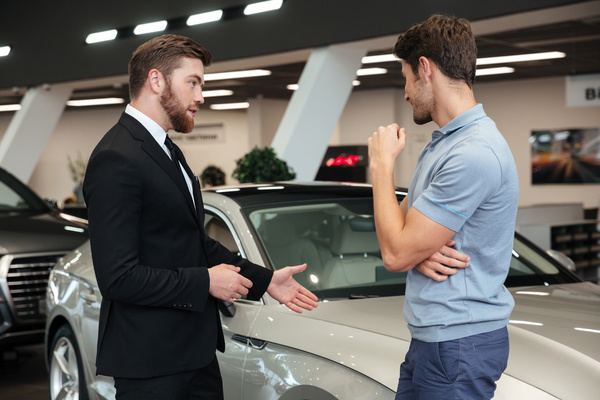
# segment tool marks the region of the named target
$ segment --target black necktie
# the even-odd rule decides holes
[[[175,148],[173,143],[169,136],[167,135],[165,140],[165,144],[167,147],[171,155],[171,159],[175,164],[178,170],[180,168],[177,155],[175,151]]]

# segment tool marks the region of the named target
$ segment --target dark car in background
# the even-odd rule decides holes
[[[62,213],[43,200],[17,178],[0,167],[0,349],[13,346],[43,342],[45,322],[45,293],[50,270],[58,258],[82,244],[88,238],[87,221]]]

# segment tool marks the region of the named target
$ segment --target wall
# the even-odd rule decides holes
[[[600,111],[599,107],[573,108],[565,108],[565,77],[551,78],[475,84],[475,96],[477,101],[483,104],[486,112],[496,123],[499,129],[505,137],[514,155],[519,174],[520,196],[520,206],[540,204],[573,203],[583,203],[585,208],[597,208],[600,204],[600,184],[562,185],[531,185],[531,152],[529,138],[532,130],[543,129],[578,128],[600,127]],[[437,127],[433,122],[419,127],[412,120],[412,107],[403,100],[403,90],[383,90],[374,92],[358,92],[353,94],[340,121],[342,144],[363,144],[379,125],[386,125],[394,121],[406,128],[408,138],[406,148],[396,163],[395,182],[398,186],[408,186],[420,151],[430,138],[430,134]],[[390,105],[395,106],[394,110],[390,110]]]
[[[475,92],[477,101],[483,103],[486,111],[495,121],[509,144],[517,162],[520,184],[520,205],[568,203],[583,203],[586,208],[598,207],[600,200],[600,184],[576,185],[531,185],[529,136],[532,129],[591,127],[600,127],[600,109],[591,107],[567,109],[565,105],[565,77],[495,83],[476,83]],[[407,129],[408,137],[407,147],[396,165],[396,185],[408,186],[420,149],[426,144],[435,125],[431,123],[423,126],[417,126],[412,121],[412,108],[403,99],[403,90],[358,91],[352,94],[330,141],[331,145],[366,144],[367,139],[378,126],[396,121]],[[121,113],[122,107],[97,109],[69,110],[63,115],[40,160],[29,183],[40,195],[61,200],[70,194],[73,186],[67,166],[67,156],[76,157],[79,151],[86,158],[102,135],[115,123]],[[225,170],[228,183],[235,182],[231,177],[237,159],[250,150],[247,116],[245,111],[228,112],[202,111],[197,117],[198,123],[223,122],[225,131],[224,142],[209,144],[186,144],[182,148],[193,170],[199,174],[208,164],[215,164]],[[260,117],[261,140],[265,146],[271,139],[283,114],[285,101],[265,99],[261,104]],[[0,113],[0,135],[4,132],[13,113]]]

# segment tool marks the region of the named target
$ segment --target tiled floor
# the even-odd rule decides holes
[[[44,352],[44,346],[40,343],[39,345],[25,346],[10,350],[0,349],[0,399],[5,400],[49,400],[48,377],[43,354]]]

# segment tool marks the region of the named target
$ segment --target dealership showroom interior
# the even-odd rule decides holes
[[[0,7],[0,400],[115,400],[115,379],[162,376],[200,364],[194,352],[209,353],[220,371],[225,400],[390,400],[396,398],[401,365],[422,330],[415,321],[450,329],[436,317],[471,310],[466,300],[420,303],[428,318],[414,316],[419,295],[454,286],[486,294],[472,301],[498,309],[497,290],[515,301],[503,318],[510,342],[508,361],[493,391],[494,400],[592,400],[600,394],[600,0],[422,0],[340,0],[68,1],[52,2],[3,1]],[[425,202],[438,212],[468,217],[429,196],[431,188],[413,194],[411,180],[438,145],[436,141],[443,124],[416,122],[416,102],[407,95],[414,76],[393,52],[398,36],[436,14],[469,20],[477,48],[474,97],[495,124],[514,159],[516,170],[506,187],[519,188],[511,207],[491,212],[492,200],[476,209],[502,216],[489,221],[479,217],[475,238],[448,235],[438,255],[447,260],[466,247],[489,257],[508,238],[497,287],[471,271],[489,264],[473,256],[470,265],[441,267],[452,272],[424,272],[425,255],[404,269],[391,267],[389,249],[411,239],[382,240],[399,219],[406,229],[457,232],[420,214]],[[159,125],[131,106],[128,65],[136,49],[153,38],[171,34],[187,37],[207,48],[212,58],[200,78],[203,101],[196,102],[187,134],[161,125],[176,146],[173,152],[112,127]],[[386,195],[379,163],[375,142],[396,122],[407,141],[392,167]],[[225,263],[241,266],[239,277],[252,270],[252,285],[222,296],[212,285]],[[485,189],[488,170],[451,179],[451,165],[432,180],[450,179],[462,189],[460,202],[469,202]],[[119,337],[124,352],[152,342],[135,361],[122,354],[113,375],[96,372],[111,371],[110,340]],[[285,301],[274,285],[292,267],[307,264],[294,273],[296,297]],[[181,296],[197,278],[189,270],[204,278],[202,306]],[[126,141],[108,132],[127,135],[137,150],[130,156],[99,148]],[[160,267],[161,260],[182,260],[187,253],[201,256],[201,265]],[[150,72],[141,93],[160,90]],[[170,323],[193,320],[203,334]],[[170,199],[179,189],[166,176],[177,172],[182,196]],[[383,209],[383,195],[394,208]],[[167,110],[164,92],[159,105]]]

